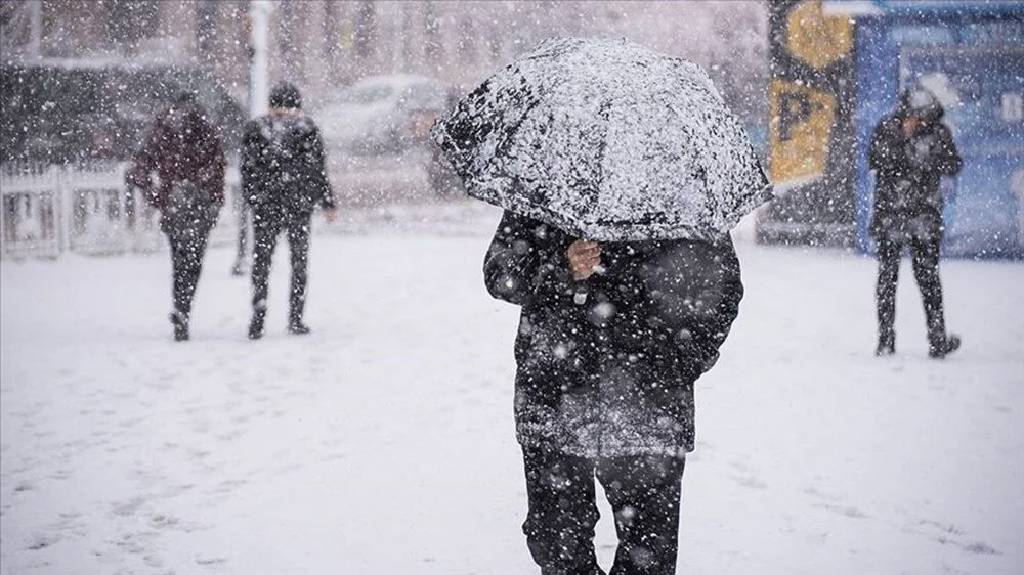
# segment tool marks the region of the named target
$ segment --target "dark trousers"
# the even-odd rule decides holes
[[[237,257],[235,265],[237,269],[241,270],[246,258],[248,250],[248,242],[250,213],[251,209],[247,201],[242,200],[238,207],[238,214],[239,218],[238,223],[239,228]]]
[[[911,252],[913,273],[922,295],[927,322],[928,335],[930,346],[934,349],[941,347],[945,340],[945,327],[942,296],[942,290],[939,273],[940,237],[926,239],[912,239],[906,242]],[[894,328],[896,289],[900,262],[904,243],[888,238],[881,238],[878,243],[879,273],[876,294],[878,309],[879,337],[884,342],[894,342],[895,336]]]
[[[254,213],[254,236],[252,278],[254,315],[262,319],[267,308],[268,281],[272,256],[278,237],[282,231],[286,232],[290,249],[292,274],[291,278],[290,311],[289,319],[292,324],[300,323],[303,315],[306,291],[311,215],[303,215],[280,218],[267,218]]]
[[[544,575],[594,575],[603,573],[598,566],[593,543],[594,529],[599,516],[595,500],[595,474],[605,491],[613,511],[618,544],[610,575],[671,575],[675,573],[678,543],[680,495],[684,461],[682,457],[648,456],[605,458],[595,460],[534,448],[523,448],[529,511],[523,527],[530,553]]]
[[[172,263],[172,289],[174,310],[187,322],[190,315],[193,299],[200,276],[208,238],[212,223],[201,217],[197,218],[190,215],[165,216],[162,221],[162,226],[169,240]]]

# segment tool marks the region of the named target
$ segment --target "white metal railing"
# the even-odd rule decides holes
[[[56,257],[63,253],[106,254],[155,251],[163,248],[165,241],[159,229],[159,213],[147,204],[138,193],[129,194],[124,183],[125,163],[96,163],[71,167],[34,164],[0,164],[0,253],[4,257]],[[237,238],[240,185],[237,168],[229,168],[227,173],[225,206],[211,238],[211,243],[227,243]]]

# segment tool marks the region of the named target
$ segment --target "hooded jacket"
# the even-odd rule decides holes
[[[962,160],[958,154],[950,131],[942,122],[945,110],[930,92],[918,89],[903,92],[896,110],[880,122],[874,131],[869,150],[869,168],[876,171],[876,186],[874,200],[874,212],[870,227],[871,233],[876,237],[933,239],[941,237],[943,201],[939,185],[941,176],[955,176],[962,168]],[[918,118],[921,122],[910,136],[904,134],[902,121],[911,116]]]

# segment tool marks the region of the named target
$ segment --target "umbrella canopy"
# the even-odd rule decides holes
[[[726,105],[705,71],[692,62],[659,54],[626,40],[568,39],[549,40],[501,70],[462,100],[450,118],[437,122],[432,134],[474,198],[553,225],[581,238],[603,241],[685,238],[711,239],[732,228],[741,217],[771,198],[771,188],[745,130]]]

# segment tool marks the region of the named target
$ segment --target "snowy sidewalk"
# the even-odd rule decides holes
[[[0,570],[5,574],[231,573],[236,574],[534,574],[519,527],[525,511],[522,471],[512,426],[512,344],[518,311],[485,295],[479,268],[493,223],[466,235],[411,233],[315,237],[308,318],[314,334],[303,339],[285,335],[286,249],[276,255],[267,338],[246,342],[249,280],[229,277],[230,249],[211,250],[198,294],[192,342],[175,345],[167,322],[169,261],[165,255],[2,263],[2,383],[0,387]],[[718,367],[698,383],[698,449],[687,461],[679,574],[1021,574],[1024,566],[1024,264],[951,261],[943,262],[949,324],[966,339],[964,349],[944,362],[927,360],[922,307],[906,261],[899,294],[897,357],[874,359],[873,262],[853,255],[739,245],[746,296]],[[597,541],[604,565],[610,559],[614,535],[604,503]]]

